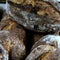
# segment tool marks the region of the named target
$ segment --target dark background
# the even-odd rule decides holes
[[[0,0],[0,3],[6,3],[6,0]]]

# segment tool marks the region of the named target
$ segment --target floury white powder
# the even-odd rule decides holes
[[[58,43],[58,48],[60,48],[60,36],[54,35],[49,35],[45,36],[46,37],[42,40],[45,41],[46,41],[47,45],[48,44],[55,41]]]

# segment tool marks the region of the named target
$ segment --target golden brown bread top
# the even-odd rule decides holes
[[[39,60],[51,60],[51,57],[50,57],[52,53],[53,52],[48,52],[42,55],[42,56],[37,59]]]
[[[60,60],[60,49],[55,50],[57,51],[52,52],[50,51],[41,55],[42,56],[38,57],[38,60]]]
[[[1,31],[2,30],[12,30],[17,27],[15,26],[17,25],[16,22],[15,22],[10,19],[6,20],[4,20],[0,22]]]
[[[15,3],[19,4],[23,3],[24,0],[9,0]]]
[[[32,4],[36,1],[39,1],[37,0],[9,0],[12,1],[13,3],[22,4],[24,3],[25,4]]]
[[[42,15],[42,16],[46,16],[52,19],[55,19],[55,20],[60,20],[60,12],[58,12],[58,10],[57,10],[49,2],[39,1],[38,0],[26,0],[24,1],[22,0],[20,1],[20,3],[17,0],[11,0],[11,2],[14,2],[13,5],[15,5],[16,7],[19,7],[21,9],[25,11],[32,12],[40,16]],[[17,5],[15,5],[17,3]],[[23,1],[23,2],[22,1]],[[17,2],[18,2],[18,3]]]

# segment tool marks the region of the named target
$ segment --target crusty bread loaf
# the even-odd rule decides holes
[[[3,16],[2,20],[0,22],[0,39],[1,45],[5,48],[8,53],[9,57],[5,56],[8,58],[10,59],[8,60],[20,60],[21,58],[21,60],[25,58],[26,52],[26,47],[24,43],[25,42],[26,34],[25,29],[18,24],[18,23],[13,20],[12,21],[12,17],[5,13]]]
[[[33,49],[26,59],[27,60],[48,60],[50,57],[50,60],[51,60],[50,55],[52,55],[52,52],[55,52],[56,50],[57,49],[53,47],[48,45],[42,45],[38,46],[34,49]],[[44,56],[44,54],[47,54],[47,53],[49,54]],[[42,57],[43,55],[44,57],[40,59],[40,57]],[[46,57],[47,57],[47,58],[46,59]]]
[[[39,0],[24,0],[24,2],[20,3],[19,4],[14,2],[12,0],[8,2],[8,6],[10,7],[7,7],[11,10],[9,10],[9,14],[13,17],[15,21],[23,26],[28,29],[32,30],[36,32],[44,32],[42,33],[46,32],[50,33],[51,32],[56,32],[59,28],[60,30],[60,25],[59,27],[60,21],[60,12],[53,6],[51,6],[53,5],[48,2],[43,1]],[[14,1],[15,1],[16,0],[14,0]],[[21,2],[21,1],[20,0],[20,2]],[[43,27],[43,28],[42,29],[42,27]]]
[[[60,59],[59,57],[60,53],[60,39],[59,41],[60,37],[60,36],[56,35],[48,35],[46,36],[45,36],[41,38],[39,39],[41,40],[39,40],[33,45],[30,53],[27,57],[26,60],[56,60]],[[50,50],[51,49],[53,50]]]
[[[22,41],[25,41],[26,33],[23,27],[22,27],[18,24],[16,23],[18,22],[13,21],[11,17],[7,15],[8,16],[5,15],[2,19],[0,23],[0,30],[12,31],[16,33]]]
[[[10,52],[10,56],[11,58],[9,59],[16,60],[21,60],[19,59],[24,58],[26,52],[25,48],[26,50],[24,43],[21,41],[16,33],[7,31],[0,31],[0,42],[3,46],[8,52],[8,55]]]

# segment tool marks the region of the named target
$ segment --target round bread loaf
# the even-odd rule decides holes
[[[24,57],[26,53],[26,49],[24,43],[21,41],[16,33],[8,31],[0,31],[0,42],[3,46],[8,52],[9,54],[10,52],[9,56],[12,57],[9,59],[14,60],[19,60],[23,58],[24,58]]]
[[[12,16],[13,17],[15,21],[18,21],[16,22],[22,25],[28,29],[38,32],[55,32],[60,29],[60,24],[59,26],[60,22],[60,12],[53,6],[51,6],[53,5],[48,2],[43,1],[39,0],[9,0],[8,3],[8,8],[10,9],[9,12],[10,16]],[[43,28],[42,29],[42,27],[43,27]]]

